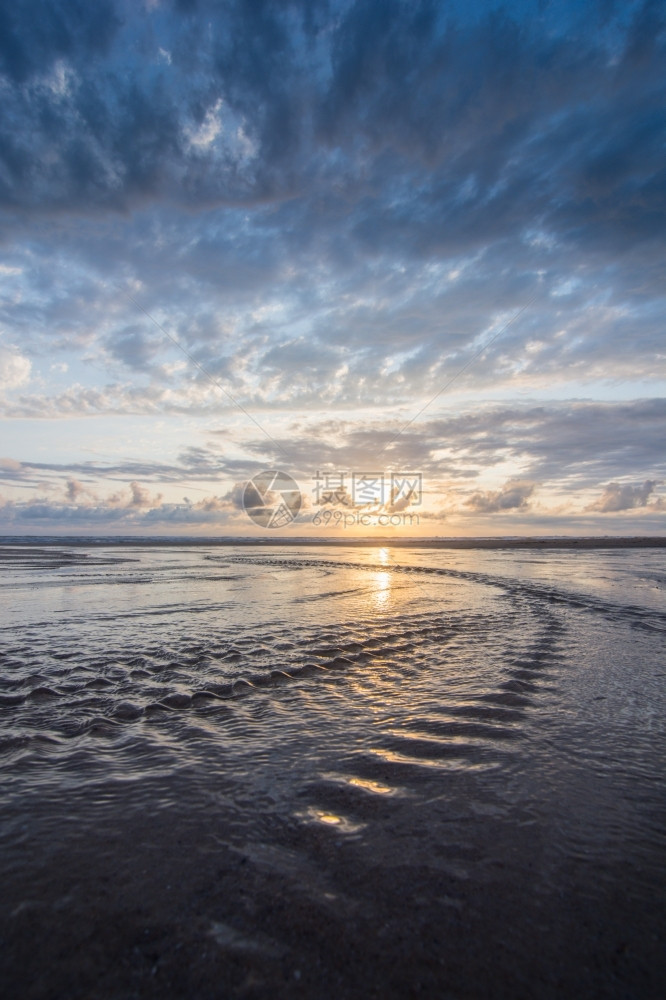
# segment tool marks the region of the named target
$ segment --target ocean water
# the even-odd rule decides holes
[[[0,824],[0,991],[5,997],[40,997],[661,997],[666,979],[666,550],[654,549],[512,551],[266,547],[16,547],[0,546],[0,764],[3,772]]]

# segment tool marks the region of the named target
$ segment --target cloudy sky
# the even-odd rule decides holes
[[[515,0],[511,2],[388,0],[1,0],[0,10],[0,533],[267,534],[242,509],[243,483],[266,468],[291,473],[304,493],[301,514],[285,533],[374,533],[382,515],[399,535],[662,534],[666,531],[665,198],[666,19],[663,4],[649,0]],[[336,510],[369,517],[363,528],[313,525],[313,517]],[[384,475],[384,494],[372,503],[351,488],[365,477]],[[420,477],[421,490],[390,491],[407,474]]]

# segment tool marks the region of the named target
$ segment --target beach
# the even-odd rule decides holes
[[[658,998],[666,978],[666,880],[664,768],[666,761],[666,565],[663,539],[479,540],[326,544],[283,539],[271,544],[130,540],[7,540],[0,547],[0,735],[4,803],[0,823],[0,992],[16,998],[245,997]]]

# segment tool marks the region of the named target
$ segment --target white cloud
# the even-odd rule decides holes
[[[626,510],[646,507],[655,488],[659,484],[655,481],[647,480],[642,483],[636,484],[612,482],[605,486],[601,497],[585,509],[592,511],[598,511],[602,513],[613,513]]]
[[[222,132],[223,128],[221,113],[223,102],[220,97],[207,111],[202,122],[197,126],[186,126],[185,135],[190,147],[202,150],[208,149]]]
[[[31,363],[29,359],[21,355],[16,349],[0,346],[0,389],[11,390],[26,384],[30,380],[31,370]]]
[[[510,510],[526,510],[529,505],[529,500],[535,488],[535,484],[527,481],[510,480],[498,491],[476,491],[464,504],[476,513],[498,513]]]

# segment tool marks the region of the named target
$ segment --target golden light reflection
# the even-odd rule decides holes
[[[377,607],[383,607],[388,603],[391,592],[391,582],[392,576],[390,572],[384,571],[379,571],[373,574],[373,583],[374,587],[373,598],[374,602]]]
[[[357,777],[349,778],[349,784],[377,794],[388,795],[395,794],[396,789],[377,781]]]
[[[340,815],[328,810],[319,809],[315,807],[308,808],[307,815],[309,819],[322,824],[336,828],[339,832],[348,833],[356,833],[365,827],[365,823],[353,821],[347,817]]]
[[[316,810],[313,811],[315,819],[321,822],[332,825],[338,825],[342,823],[342,818],[339,816],[333,813]]]

